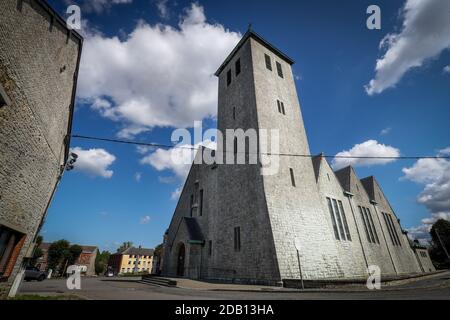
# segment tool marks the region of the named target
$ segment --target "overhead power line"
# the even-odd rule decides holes
[[[100,141],[134,145],[150,147],[156,148],[171,149],[179,148],[183,149],[194,150],[194,151],[199,150],[199,147],[184,145],[173,145],[153,143],[142,142],[136,141],[107,138],[97,137],[82,135],[77,135],[75,134],[70,137],[80,139]],[[400,159],[407,160],[430,159],[450,159],[450,155],[434,156],[355,156],[333,155],[321,155],[325,158],[338,158],[361,159]],[[280,153],[272,153],[269,152],[260,154],[266,155],[281,156],[304,157],[315,157],[318,155],[304,154]]]

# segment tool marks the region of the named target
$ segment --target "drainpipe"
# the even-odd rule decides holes
[[[367,269],[369,267],[368,263],[362,240],[361,235],[359,230],[358,225],[354,211],[352,202],[351,200],[353,196],[353,194],[349,192],[345,191],[344,190],[344,194],[348,199],[352,214],[353,218],[355,222],[355,225],[359,241],[362,251],[366,266]]]
[[[399,274],[397,269],[394,263],[392,255],[390,251],[387,239],[382,226],[379,216],[377,208],[377,202],[373,200],[370,201],[373,206],[378,221],[380,225],[381,232],[385,241],[386,247],[391,261],[395,272],[397,274]]]

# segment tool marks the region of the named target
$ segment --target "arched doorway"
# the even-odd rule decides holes
[[[181,276],[180,277],[184,276],[185,255],[185,245],[182,243],[178,246],[177,265],[177,276]]]

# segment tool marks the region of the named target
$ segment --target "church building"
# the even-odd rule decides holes
[[[367,268],[372,265],[379,266],[382,276],[395,276],[423,272],[395,213],[374,176],[359,179],[351,166],[336,171],[332,169],[323,154],[312,157],[292,156],[280,156],[278,172],[269,176],[261,174],[262,166],[260,162],[253,164],[192,164],[169,227],[164,237],[163,259],[161,263],[162,275],[235,282],[280,285],[287,280],[363,279],[367,277]],[[218,83],[218,130],[225,133],[226,129],[275,129],[279,131],[279,153],[289,155],[309,155],[310,151],[291,66],[294,61],[253,31],[249,29],[217,71]],[[226,136],[222,145],[227,145]]]

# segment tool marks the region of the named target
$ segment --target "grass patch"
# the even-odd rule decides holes
[[[46,296],[34,294],[24,294],[22,295],[18,295],[12,298],[7,299],[10,300],[86,300],[76,295],[54,295]]]

